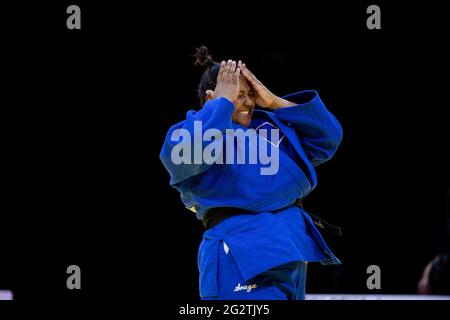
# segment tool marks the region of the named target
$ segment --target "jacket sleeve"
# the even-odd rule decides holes
[[[197,111],[188,111],[187,115],[185,120],[171,127],[167,134],[160,153],[160,159],[169,173],[171,178],[169,183],[173,186],[182,181],[205,171],[211,166],[211,163],[205,163],[202,158],[202,153],[206,145],[211,144],[223,144],[223,139],[226,129],[232,128],[232,114],[235,109],[234,104],[224,97],[207,101],[201,110]],[[201,134],[209,129],[215,129],[221,132],[223,138],[219,139],[211,139],[212,143],[203,141]],[[181,163],[174,161],[174,157],[179,153],[174,150],[176,145],[183,147],[184,151],[188,151],[190,160],[186,163]],[[214,157],[221,157],[221,154],[215,154]],[[201,141],[200,145],[193,141]]]
[[[297,104],[295,106],[277,109],[274,112],[278,119],[294,127],[306,153],[313,166],[316,166],[330,159],[334,154],[342,139],[343,134],[342,129],[337,119],[328,111],[315,90],[307,90],[285,96],[283,98]]]

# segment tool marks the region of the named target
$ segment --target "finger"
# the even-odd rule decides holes
[[[239,62],[239,66],[238,64],[240,71],[241,69],[241,74],[245,75],[245,73],[246,69],[245,69],[244,65],[241,60]]]
[[[251,75],[248,70],[248,69],[245,68],[245,64],[241,64],[241,73],[247,80],[251,80]]]
[[[232,63],[232,60],[228,60],[225,67],[223,74],[224,79],[225,78],[228,77],[228,73],[229,74]]]
[[[246,67],[245,62],[243,65],[244,70],[243,74],[245,75],[248,80],[254,80],[255,78],[255,77],[252,72],[248,69]]]
[[[220,65],[220,69],[218,74],[218,78],[222,78],[223,76],[226,65],[226,62],[224,61],[222,61]]]
[[[233,80],[238,82],[239,84],[238,80],[239,82],[240,73],[240,69],[238,68],[237,67],[233,75]]]
[[[249,71],[246,67],[245,63],[242,63],[241,65],[241,69],[243,73],[244,74],[249,75]]]
[[[229,74],[228,75],[232,77],[236,71],[236,62],[234,61],[232,61],[229,71]]]

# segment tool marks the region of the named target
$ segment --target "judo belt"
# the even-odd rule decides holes
[[[229,207],[216,207],[218,208],[213,208],[207,211],[202,220],[203,223],[206,229],[209,229],[217,225],[224,220],[237,215],[244,215],[255,214],[255,212],[250,211],[239,208]],[[331,234],[341,236],[342,234],[341,228],[328,223],[322,219],[307,212],[307,213],[311,218],[316,226],[323,231]],[[293,204],[303,209],[302,200],[299,199]],[[276,210],[270,212],[276,214],[279,212],[284,210],[284,208]]]

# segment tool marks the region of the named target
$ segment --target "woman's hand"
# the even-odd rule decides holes
[[[253,90],[255,95],[256,104],[263,108],[274,110],[280,108],[292,106],[296,105],[296,104],[281,98],[272,93],[272,92],[260,82],[250,70],[246,68],[246,65],[239,60],[238,65],[238,69],[240,69],[243,76],[246,78]]]
[[[216,86],[214,91],[210,90],[206,91],[207,96],[212,99],[222,97],[224,97],[234,103],[237,99],[239,94],[239,79],[241,71],[237,66],[236,62],[228,59],[228,62],[222,61],[218,75],[217,80]]]

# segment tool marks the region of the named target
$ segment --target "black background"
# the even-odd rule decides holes
[[[329,109],[340,121],[344,130],[344,139],[335,157],[317,169],[320,184],[305,202],[305,208],[343,227],[344,237],[330,240],[330,245],[343,262],[342,266],[310,266],[307,291],[312,293],[414,293],[423,268],[435,253],[443,230],[448,182],[447,106],[445,33],[442,9],[432,5],[392,4],[377,2],[382,12],[382,30],[366,29],[366,8],[370,3],[351,4],[318,2],[289,4],[279,2],[242,5],[237,3],[143,4],[73,1],[52,5],[39,3],[5,6],[1,23],[3,60],[2,102],[1,115],[2,167],[0,289],[11,289],[17,302],[42,300],[91,301],[101,298],[145,299],[155,294],[166,300],[194,301],[198,299],[197,247],[201,239],[202,225],[183,206],[176,191],[169,186],[169,177],[158,158],[165,134],[171,125],[182,120],[189,109],[198,108],[196,88],[201,72],[193,66],[194,48],[204,44],[208,46],[215,59],[242,59],[263,83],[279,95],[307,89],[317,89]],[[66,267],[72,264],[80,265],[82,272],[82,291],[69,291],[66,287]],[[382,273],[382,290],[371,292],[366,288],[366,267],[372,264],[379,265]],[[66,8],[71,4],[81,5],[82,30],[68,30]]]

